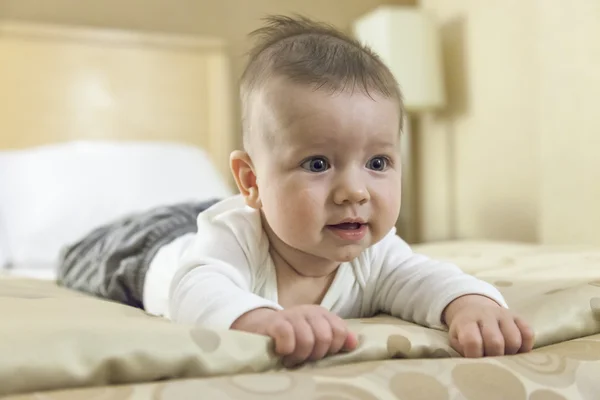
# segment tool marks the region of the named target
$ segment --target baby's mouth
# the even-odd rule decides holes
[[[342,223],[329,225],[327,227],[335,236],[342,240],[346,242],[354,242],[362,240],[365,236],[368,230],[368,226],[366,223],[356,222],[346,222]]]
[[[364,224],[358,223],[342,223],[334,225],[330,225],[328,226],[335,229],[346,230],[357,230],[361,228]]]

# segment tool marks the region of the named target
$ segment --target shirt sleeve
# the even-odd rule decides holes
[[[170,318],[175,322],[199,325],[215,329],[229,329],[236,319],[247,312],[259,308],[283,309],[277,304],[252,293],[252,272],[249,258],[253,255],[248,253],[248,246],[243,248],[228,223],[216,221],[204,221],[199,217],[198,233],[182,257],[179,268],[171,284],[169,307]]]
[[[462,295],[475,294],[485,296],[497,302],[500,306],[507,307],[505,300],[499,291],[492,285],[463,272],[459,267],[451,263],[431,259],[423,255],[413,253],[412,249],[400,237],[396,235],[395,230],[384,238],[373,255],[372,269],[367,292],[370,296],[371,307],[374,312],[383,312],[399,318],[433,328],[440,329],[447,328],[442,322],[442,314],[445,308],[454,300]]]

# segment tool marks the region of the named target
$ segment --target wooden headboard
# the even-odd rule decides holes
[[[150,33],[115,31],[103,29],[0,22],[0,149],[13,149],[72,140],[93,139],[128,140],[164,140],[181,142],[198,146],[207,151],[220,171],[229,176],[228,160],[229,154],[236,142],[233,128],[231,76],[224,43],[216,38],[175,36]]]

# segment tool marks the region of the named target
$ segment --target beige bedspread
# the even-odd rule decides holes
[[[416,250],[456,262],[465,270],[493,283],[504,293],[510,306],[530,321],[536,333],[536,348],[532,353],[515,356],[468,360],[461,358],[449,347],[445,332],[431,330],[385,316],[349,322],[360,337],[360,347],[354,352],[337,356],[291,371],[283,370],[273,355],[267,338],[233,331],[218,332],[174,324],[145,315],[142,311],[68,291],[50,282],[10,278],[0,279],[0,395],[12,395],[12,399],[166,399],[208,398],[261,399],[277,398],[296,399],[378,399],[395,398],[418,399],[525,399],[600,398],[600,249],[545,247],[514,244],[465,242],[422,246]]]

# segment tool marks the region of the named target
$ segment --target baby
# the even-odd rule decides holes
[[[530,351],[534,337],[528,325],[509,311],[501,294],[492,286],[462,272],[457,266],[413,253],[407,244],[396,235],[394,227],[400,211],[401,165],[398,149],[403,117],[402,96],[394,77],[375,54],[335,29],[303,18],[271,17],[266,26],[254,33],[261,38],[252,52],[241,83],[244,150],[231,153],[230,166],[241,195],[221,201],[198,216],[198,232],[181,245],[178,267],[171,281],[168,314],[173,321],[251,332],[272,337],[276,350],[288,367],[355,348],[358,339],[346,326],[344,318],[361,318],[383,313],[438,329],[448,328],[452,346],[465,357],[492,356]]]
[[[465,357],[494,356],[532,350],[534,336],[527,324],[509,311],[501,294],[491,285],[462,272],[457,266],[414,253],[393,229],[400,211],[401,175],[399,140],[403,118],[402,95],[392,74],[373,52],[331,27],[300,18],[272,17],[264,28],[258,30],[259,42],[252,52],[241,83],[244,150],[231,153],[230,166],[240,194],[205,207],[185,205],[151,211],[146,215],[128,217],[96,231],[65,251],[58,281],[72,288],[144,308],[148,313],[164,316],[176,322],[250,332],[271,337],[286,367],[356,348],[357,338],[347,327],[344,319],[370,317],[382,312],[432,328],[448,329],[451,345]]]

